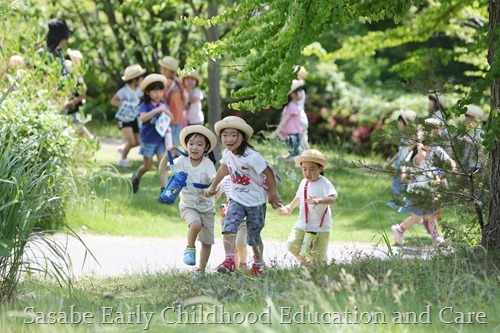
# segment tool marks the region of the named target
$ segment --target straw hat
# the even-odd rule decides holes
[[[185,78],[189,78],[190,77],[196,80],[197,80],[199,86],[203,80],[201,76],[199,75],[197,71],[193,70],[194,71],[190,71],[188,75],[187,75],[182,78],[182,82]]]
[[[251,126],[246,123],[242,118],[235,116],[228,116],[223,119],[215,123],[214,127],[215,131],[218,136],[220,135],[221,131],[227,128],[232,128],[240,130],[245,134],[246,140],[250,139],[254,132]]]
[[[16,68],[20,68],[24,67],[24,62],[25,64],[24,57],[20,55],[14,55],[10,57],[8,64],[11,67]]]
[[[446,97],[441,92],[433,90],[430,90],[428,93],[428,98],[436,101],[440,107],[440,108],[445,109],[446,107]]]
[[[65,61],[64,59],[64,67],[66,68],[67,72],[71,74],[73,71],[73,62],[70,60],[66,59]]]
[[[79,65],[83,58],[83,56],[81,52],[77,50],[73,50],[69,48],[68,47],[67,53],[70,59],[75,65]]]
[[[425,120],[425,124],[431,125],[437,127],[442,127],[443,125],[442,121],[436,118],[428,118],[426,119]]]
[[[172,71],[177,71],[179,64],[178,60],[170,56],[167,56],[158,61],[160,66]]]
[[[297,76],[299,80],[305,80],[308,74],[307,70],[304,67],[300,66],[298,72]]]
[[[401,109],[400,114],[400,115],[405,122],[410,122],[414,121],[417,117],[417,115],[414,111],[406,109]]]
[[[207,128],[202,125],[189,125],[191,126],[187,126],[181,130],[180,135],[179,133],[180,142],[183,148],[187,151],[186,138],[189,134],[193,133],[197,133],[207,137],[210,143],[210,147],[207,152],[208,153],[212,152],[216,146],[217,142],[217,138],[213,132]]]
[[[484,113],[482,109],[479,106],[475,105],[469,105],[467,108],[467,110],[466,115],[469,116],[473,117],[477,117],[481,118],[484,117]]]
[[[293,80],[292,83],[291,88],[287,95],[289,95],[299,88],[304,86],[305,85],[305,81],[303,80]]]
[[[155,82],[161,82],[165,85],[167,84],[167,80],[165,76],[164,75],[153,73],[155,74],[150,74],[144,78],[140,85],[140,89],[144,92],[147,87],[151,84]]]
[[[306,162],[313,162],[318,164],[325,168],[328,166],[328,163],[321,152],[315,149],[306,149],[308,150],[304,150],[300,156],[295,157],[295,162],[298,167],[301,163]]]
[[[126,82],[141,76],[146,73],[146,69],[144,69],[139,65],[135,64],[127,67],[124,72],[124,75],[120,78],[125,82]]]

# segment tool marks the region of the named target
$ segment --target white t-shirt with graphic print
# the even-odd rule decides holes
[[[224,151],[221,163],[227,165],[232,183],[230,194],[230,199],[248,207],[254,207],[266,203],[267,199],[266,191],[263,186],[264,178],[262,174],[267,167],[267,164],[263,157],[257,152],[249,148],[247,148],[243,156],[237,156],[226,149]]]
[[[187,173],[187,182],[191,182],[209,185],[215,176],[216,172],[215,165],[206,155],[198,166],[194,167],[191,164],[190,158],[185,156],[181,156],[174,160],[174,171],[177,172],[183,171]],[[200,212],[215,212],[215,202],[214,197],[206,197],[204,193],[204,189],[197,188],[191,185],[188,185],[183,188],[179,195],[180,198],[179,209],[189,208],[194,209]]]

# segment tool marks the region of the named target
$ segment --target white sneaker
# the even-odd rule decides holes
[[[120,159],[118,165],[122,167],[129,168],[130,166],[130,165],[127,159]]]
[[[434,246],[439,247],[443,247],[448,245],[447,241],[443,238],[438,236],[434,240],[433,238],[433,242]]]
[[[123,144],[117,147],[118,154],[119,153],[121,154],[123,152],[125,145],[126,144]]]
[[[394,238],[396,244],[400,246],[402,246],[404,243],[404,235],[403,233],[399,231],[399,226],[397,225],[392,225],[391,228]]]

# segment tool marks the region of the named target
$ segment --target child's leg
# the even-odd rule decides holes
[[[263,262],[263,252],[264,248],[261,236],[261,232],[264,226],[266,213],[266,204],[261,204],[263,205],[252,207],[247,207],[247,241],[248,245],[252,246],[254,257],[254,264]]]
[[[200,254],[199,271],[201,272],[205,272],[205,271],[209,257],[210,257],[212,245],[210,244],[201,243],[202,245],[201,251]]]
[[[202,222],[200,221],[196,221],[189,224],[188,234],[187,239],[187,247],[190,248],[195,248],[195,243],[196,239],[202,228]]]
[[[236,235],[238,227],[245,216],[247,214],[245,206],[242,205],[232,200],[231,200],[227,208],[226,213],[224,220],[224,224],[222,229],[223,239],[223,243],[225,254],[225,259],[223,263],[218,266],[217,270],[222,273],[233,273],[236,267],[234,262],[235,256],[235,251]]]
[[[287,248],[289,252],[299,259],[301,259],[299,255],[302,245],[305,234],[305,231],[302,230],[294,226],[291,231],[287,241]]]
[[[132,127],[122,127],[121,131],[126,141],[126,143],[122,150],[121,157],[123,159],[127,159],[130,149],[136,146],[136,140]]]
[[[318,236],[314,244],[314,248],[311,257],[314,262],[320,264],[326,264],[328,260],[328,255],[327,257],[328,249],[328,245],[330,236],[330,232],[318,232]]]
[[[238,228],[235,242],[236,248],[237,254],[236,252],[235,259],[236,267],[238,268],[241,266],[246,266],[247,262],[247,245],[246,241],[247,235],[246,221],[243,221]]]
[[[417,223],[419,223],[422,218],[423,217],[412,212],[412,215],[406,219],[400,224],[400,228],[402,232],[404,232],[413,225]]]
[[[153,162],[153,161],[152,157],[148,157],[144,156],[143,160],[143,164],[139,167],[136,173],[136,179],[140,180],[145,173],[151,170]]]
[[[168,181],[168,169],[166,169],[166,168],[162,170],[160,167],[161,161],[162,161],[166,160],[164,159],[166,155],[164,151],[163,153],[158,153],[157,155],[157,159],[159,166],[159,177],[161,188],[163,189],[166,185]]]

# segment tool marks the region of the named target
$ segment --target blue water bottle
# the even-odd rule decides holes
[[[168,183],[164,190],[161,194],[161,198],[167,203],[170,204],[174,203],[180,192],[187,184],[186,181],[188,176],[186,172],[182,171],[177,173],[170,178]]]

